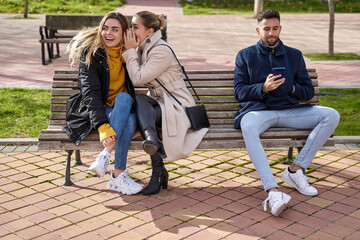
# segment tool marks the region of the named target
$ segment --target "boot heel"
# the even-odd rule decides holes
[[[161,185],[163,189],[167,189],[168,185],[168,181],[169,175],[166,169],[164,167],[163,172],[161,178]]]

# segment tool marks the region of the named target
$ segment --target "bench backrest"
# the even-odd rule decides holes
[[[84,28],[85,27],[93,27],[98,26],[104,16],[105,15],[52,15],[50,14],[45,16],[45,26],[46,26],[48,30],[80,30]],[[166,25],[165,27],[162,31],[163,38],[166,42],[167,37],[166,32]],[[130,24],[131,22],[132,16],[126,15],[128,16],[125,16]],[[165,15],[165,19],[167,18]]]
[[[239,104],[233,95],[233,86],[234,76],[233,71],[187,71],[189,77],[201,100],[205,105],[208,112],[209,119],[213,128],[226,128],[233,129],[234,119],[235,113],[240,109]],[[66,102],[68,97],[79,91],[78,86],[78,71],[55,71],[53,85],[51,104],[51,108],[50,125],[59,125],[63,126],[65,123]],[[315,97],[308,102],[314,103],[318,103],[319,99],[318,83],[317,78],[317,74],[314,69],[307,69],[315,88]],[[148,89],[142,88],[136,88],[136,93],[146,93]],[[190,92],[193,94],[191,88],[189,88]]]

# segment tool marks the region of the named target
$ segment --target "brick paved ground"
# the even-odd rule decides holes
[[[289,193],[292,197],[289,208],[278,218],[264,212],[261,205],[267,195],[262,191],[261,184],[245,150],[211,151],[195,151],[189,157],[165,164],[170,173],[169,189],[152,196],[135,195],[126,196],[105,190],[109,174],[101,179],[85,171],[97,154],[93,152],[82,152],[83,165],[71,168],[74,185],[69,187],[62,186],[66,157],[64,152],[38,152],[36,146],[0,146],[0,239],[7,239],[206,239],[336,239],[360,239],[360,153],[359,144],[341,144],[333,148],[322,149],[310,167],[309,179],[319,190],[319,195],[315,197],[302,196],[280,180],[281,173],[286,166],[282,161],[286,154],[286,150],[277,149],[267,151],[274,173],[282,191]],[[125,14],[131,14],[144,9],[165,13],[169,20],[169,42],[174,48],[187,69],[232,69],[234,57],[238,50],[256,42],[258,38],[254,31],[253,20],[245,16],[180,16],[179,8],[173,7],[177,0],[128,0],[129,5],[120,9]],[[0,29],[3,35],[0,41],[0,86],[50,87],[54,69],[69,68],[65,57],[56,60],[48,66],[41,66],[38,26],[44,23],[44,15],[39,15],[37,20],[14,20],[1,13]],[[326,52],[327,15],[323,14],[305,15],[282,15],[283,38],[286,43],[305,52]],[[360,61],[331,63],[307,62],[308,66],[318,69],[320,86],[359,86]],[[339,52],[359,52],[359,14],[336,15],[335,50]],[[143,151],[131,151],[129,155],[129,172],[141,183],[146,185],[150,177],[149,157]],[[20,31],[24,40],[19,45],[17,39]],[[330,73],[329,69],[337,69]]]
[[[286,150],[277,149],[267,151],[274,173],[282,191],[293,196],[288,209],[279,217],[274,217],[269,213],[263,211],[261,204],[266,197],[257,174],[245,150],[205,151],[196,151],[186,158],[167,163],[166,166],[170,173],[169,189],[152,196],[135,195],[127,196],[105,190],[110,173],[101,178],[85,171],[97,155],[93,152],[82,152],[82,159],[84,164],[71,169],[74,186],[62,187],[66,156],[63,152],[40,152],[30,149],[14,152],[15,147],[0,146],[0,239],[180,239],[302,239],[360,239],[360,150],[359,145],[350,144],[350,150],[344,145],[321,150],[311,165],[308,175],[311,183],[320,190],[317,197],[309,197],[302,195],[282,182],[280,176],[286,165],[282,161],[286,154]],[[142,151],[130,151],[127,170],[141,183],[147,184],[151,174],[149,157]]]

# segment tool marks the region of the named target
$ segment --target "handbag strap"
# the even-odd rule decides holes
[[[167,93],[171,95],[180,105],[182,105],[180,101],[165,87],[157,78],[154,79],[165,89]]]
[[[166,46],[170,49],[178,63],[182,70],[182,71],[184,74],[186,78],[186,79],[190,85],[198,100],[201,101],[197,93],[192,85],[190,80],[189,79],[185,70],[184,66],[182,65],[181,64],[172,48],[169,45],[165,44],[159,44],[155,46],[154,47],[162,45]],[[159,82],[160,81],[156,79],[161,86],[176,99],[177,102],[179,102],[163,85]]]

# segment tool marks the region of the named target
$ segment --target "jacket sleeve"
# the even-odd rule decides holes
[[[295,91],[290,94],[298,100],[302,101],[306,101],[312,99],[314,95],[314,87],[310,78],[308,74],[304,60],[301,52],[299,52],[300,56],[298,57],[300,58],[298,62],[299,62],[298,70],[294,77],[294,83]]]
[[[128,72],[131,80],[135,86],[141,86],[151,81],[152,81],[160,75],[169,67],[173,60],[173,56],[168,47],[164,46],[159,46],[152,49],[147,57],[147,61],[141,65],[139,63],[138,55],[135,49],[129,49],[123,53],[123,57],[126,62]]]
[[[234,78],[234,96],[239,102],[243,102],[263,99],[264,97],[262,93],[263,82],[256,80],[256,82],[250,78],[250,74],[248,70],[248,64],[244,58],[241,50],[237,56],[235,61]]]
[[[101,84],[99,73],[99,65],[97,68],[95,63],[93,63],[88,67],[80,60],[79,75],[79,87],[82,94],[83,102],[86,106],[88,110],[91,124],[94,129],[98,129],[98,127],[105,123],[108,123],[108,120],[105,111],[103,100],[103,88]]]

